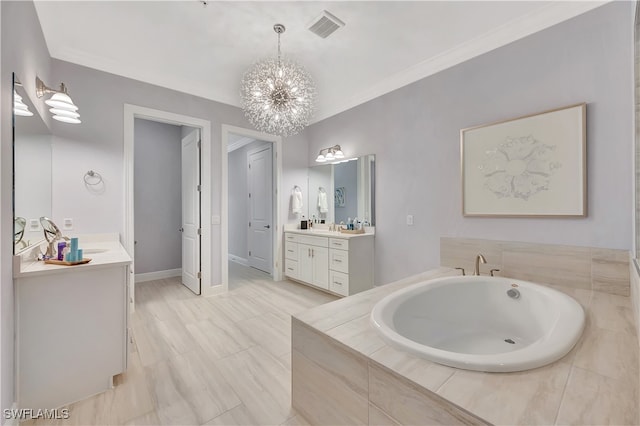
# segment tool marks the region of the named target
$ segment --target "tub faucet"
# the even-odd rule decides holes
[[[480,271],[479,266],[480,263],[486,264],[487,262],[485,258],[482,254],[478,254],[476,257],[474,270],[473,275],[478,276],[480,275]]]

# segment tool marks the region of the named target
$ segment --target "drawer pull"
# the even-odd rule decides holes
[[[293,268],[287,268],[288,270],[293,271]]]
[[[344,285],[340,282],[334,281],[333,283],[337,285],[343,286],[341,285]]]
[[[288,252],[292,253],[295,251],[293,250],[287,250]]]
[[[342,263],[343,262],[339,259],[335,259],[334,257],[333,261],[338,263]]]

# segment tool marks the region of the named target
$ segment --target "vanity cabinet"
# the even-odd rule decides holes
[[[128,347],[128,286],[130,257],[117,241],[110,243],[103,243],[104,252],[90,254],[92,261],[84,265],[70,266],[47,265],[42,262],[22,262],[18,259],[14,259],[14,271],[16,294],[17,403],[19,408],[57,408],[110,389],[113,383],[112,377],[126,371]],[[90,240],[81,237],[81,242]]]
[[[308,284],[339,295],[346,296],[373,288],[373,234],[367,234],[345,237],[337,233],[333,233],[329,236],[307,235],[300,232],[285,232],[285,274],[288,278]]]

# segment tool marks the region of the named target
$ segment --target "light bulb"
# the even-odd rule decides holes
[[[327,161],[325,157],[323,156],[325,155],[319,154],[315,161],[318,162],[325,162]]]

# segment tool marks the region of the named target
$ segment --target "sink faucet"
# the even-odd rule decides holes
[[[474,270],[473,275],[478,276],[480,275],[480,271],[479,266],[480,263],[486,264],[487,262],[485,258],[482,254],[478,254],[476,257]]]

